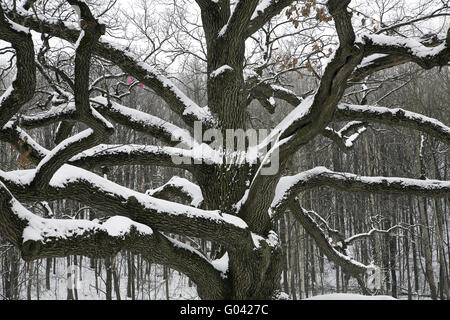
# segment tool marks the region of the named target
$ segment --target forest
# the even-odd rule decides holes
[[[417,300],[449,300],[450,244],[450,76],[450,2],[443,0],[294,0],[84,0],[0,0],[0,300],[234,300],[275,299],[299,300],[329,294]]]

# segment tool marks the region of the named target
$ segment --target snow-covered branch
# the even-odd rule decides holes
[[[345,239],[344,242],[348,244],[350,244],[356,241],[362,240],[364,239],[371,238],[376,234],[385,234],[389,235],[394,231],[398,229],[409,231],[409,229],[414,226],[408,226],[401,224],[390,227],[390,228],[385,230],[381,230],[376,228],[373,228],[367,232],[363,233],[356,234],[352,236]]]
[[[315,187],[325,187],[345,191],[376,193],[411,194],[433,197],[446,197],[450,195],[450,181],[412,179],[408,178],[390,177],[373,177],[361,176],[349,173],[331,171],[324,167],[316,167],[316,168],[291,176],[282,177],[277,185],[276,192],[271,207],[273,213],[282,207],[299,193]]]
[[[262,0],[258,5],[254,11],[249,24],[246,31],[246,36],[248,37],[250,36],[260,29],[260,28],[274,17],[281,13],[281,11],[293,2],[293,0]]]
[[[95,108],[104,115],[118,123],[129,127],[135,130],[149,134],[163,141],[172,145],[182,142],[186,144],[187,147],[192,147],[193,139],[188,131],[162,119],[144,112],[124,106],[111,100],[108,104],[107,98],[99,96],[90,100],[96,104]]]
[[[364,53],[365,57],[361,63],[354,71],[349,81],[354,83],[360,81],[372,73],[379,71],[409,62],[414,62],[426,70],[438,66],[443,66],[448,65],[450,58],[450,28],[447,32],[447,39],[434,41],[430,43],[426,40],[422,41],[410,38],[404,38],[396,36],[390,36],[378,34],[363,35],[358,41],[358,44],[364,47]]]
[[[416,113],[399,108],[391,108],[363,105],[354,105],[343,103],[338,105],[335,116],[335,120],[339,121],[350,120],[358,120],[368,122],[377,122],[391,125],[407,127],[418,130],[436,138],[447,144],[450,144],[450,128],[438,120]]]
[[[193,164],[209,161],[214,162],[214,159],[204,158],[201,154],[197,154],[196,150],[189,150],[171,147],[165,147],[129,144],[117,145],[108,145],[102,144],[87,150],[83,150],[69,161],[70,164],[89,169],[105,165],[111,166],[118,165],[156,165],[160,166],[182,168],[188,170],[194,169]]]
[[[15,51],[16,55],[16,64],[17,72],[12,84],[0,97],[0,129],[19,111],[21,107],[33,97],[36,86],[36,72],[33,41],[30,33],[28,29],[10,20],[5,14],[0,5],[0,39],[11,43],[12,47]]]
[[[0,171],[0,179],[15,196],[19,201],[39,201],[44,200],[70,199],[82,202],[107,215],[121,215],[149,226],[155,230],[205,239],[228,245],[250,236],[247,225],[243,220],[237,217],[217,211],[203,210],[180,204],[159,199],[146,195],[124,187],[88,171],[69,165],[64,165],[54,174],[45,192],[31,186],[36,170],[30,170],[15,172],[6,172]]]
[[[304,228],[315,241],[315,243],[326,256],[330,260],[334,262],[341,267],[346,274],[357,278],[364,274],[367,270],[367,266],[355,260],[336,249],[330,240],[321,228],[308,213],[299,203],[297,199],[290,201],[289,205],[290,211],[294,217]]]
[[[143,62],[141,62],[124,48],[116,44],[110,42],[104,39],[100,39],[92,49],[92,53],[112,62],[122,69],[124,72],[132,76],[141,83],[150,88],[166,102],[172,110],[178,114],[186,123],[192,125],[194,121],[199,121],[203,122],[205,126],[210,127],[215,124],[215,119],[207,108],[199,107],[195,102],[190,99],[169,79],[160,71]],[[20,10],[20,14],[10,15],[17,23],[22,24],[26,23],[31,29],[37,32],[43,32],[70,42],[75,43],[78,41],[80,33],[79,29],[71,23],[62,23],[59,21],[43,15],[36,16]]]
[[[4,184],[0,181],[0,235],[16,245],[21,250],[23,259],[32,260],[44,257],[62,257],[70,255],[82,255],[91,257],[102,258],[117,254],[120,250],[127,250],[140,255],[151,263],[164,264],[187,275],[198,287],[199,294],[207,299],[221,298],[225,295],[226,283],[222,277],[221,270],[217,270],[213,264],[204,256],[193,248],[161,234],[146,225],[135,222],[128,218],[121,216],[115,216],[102,220],[46,219],[32,213],[13,197]]]
[[[419,41],[412,38],[405,38],[397,36],[390,36],[378,34],[370,34],[362,36],[360,42],[364,47],[365,55],[380,54],[387,54],[405,57],[414,62],[426,70],[436,66],[443,66],[448,65],[450,58],[450,27],[447,32],[447,38],[440,41],[440,44],[434,44],[433,46],[429,46]]]
[[[182,198],[184,201],[189,202],[191,206],[196,207],[201,207],[203,200],[203,196],[201,190],[199,186],[184,178],[181,178],[177,176],[173,176],[167,183],[160,187],[146,191],[146,194],[158,198],[173,201],[173,198],[178,197]]]
[[[338,132],[327,126],[322,134],[322,135],[332,140],[345,152],[346,152],[352,149],[354,143],[359,136],[365,131],[366,131],[366,127],[364,123],[359,121],[352,121],[348,123],[342,128]],[[349,133],[353,132],[353,134]]]

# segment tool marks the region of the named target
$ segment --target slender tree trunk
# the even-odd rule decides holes
[[[108,257],[104,259],[104,260],[106,272],[105,292],[105,296],[106,300],[112,300],[113,281],[112,272],[112,268],[111,257]]]
[[[117,257],[115,255],[112,259],[112,263],[111,265],[113,280],[114,289],[116,297],[116,300],[121,300],[120,289],[120,278],[117,273],[116,262]]]
[[[68,256],[66,261],[67,263],[67,279],[71,281],[73,281],[72,276],[71,265],[71,261],[70,256]],[[73,286],[69,285],[67,287],[67,300],[74,300],[74,296],[73,291],[71,287]]]
[[[33,269],[34,264],[33,261],[31,261],[27,263],[28,271],[27,288],[27,300],[31,300],[32,298],[31,294],[32,290],[32,286],[33,280],[32,282],[34,270]]]

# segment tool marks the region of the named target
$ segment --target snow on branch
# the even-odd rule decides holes
[[[371,238],[376,234],[383,234],[392,235],[393,231],[400,229],[408,231],[415,226],[406,225],[402,224],[398,224],[398,225],[393,226],[388,229],[384,230],[381,230],[376,228],[372,228],[370,231],[363,233],[356,234],[352,236],[345,239],[344,242],[348,244],[350,244],[356,241],[362,240],[364,239]]]
[[[246,36],[249,37],[261,28],[265,24],[271,20],[274,17],[281,13],[282,10],[293,2],[292,0],[262,0],[258,5],[252,14],[251,19],[246,31]]]
[[[81,152],[70,159],[70,164],[89,169],[105,165],[156,165],[160,166],[182,168],[188,170],[193,169],[193,164],[207,162],[215,163],[214,158],[204,157],[208,155],[202,154],[195,150],[190,150],[171,147],[165,147],[141,145],[130,144],[112,145],[101,144],[90,149],[79,151]],[[182,161],[174,161],[174,159],[182,159]]]
[[[396,36],[390,36],[378,34],[365,34],[361,36],[359,42],[364,46],[366,55],[377,53],[378,54],[389,54],[407,57],[421,66],[422,68],[429,69],[435,66],[440,66],[447,65],[450,60],[450,28],[447,33],[447,38],[444,42],[441,39],[440,44],[431,46],[422,43],[418,40],[411,38],[407,38]]]
[[[180,204],[152,197],[121,186],[86,170],[69,165],[63,165],[53,176],[46,190],[45,194],[31,185],[36,170],[23,170],[16,172],[6,172],[0,171],[0,179],[20,201],[38,201],[45,200],[70,199],[81,202],[107,215],[113,214],[128,217],[135,221],[149,226],[155,230],[201,238],[221,243],[225,245],[250,237],[247,224],[240,218],[219,211],[203,210]]]
[[[162,119],[144,112],[124,106],[116,102],[112,101],[108,102],[107,98],[99,96],[91,99],[96,105],[96,109],[109,118],[120,124],[125,125],[137,131],[147,133],[170,144],[181,142],[185,143],[187,146],[192,147],[193,138],[188,131]]]
[[[75,121],[77,116],[76,111],[75,105],[73,102],[69,102],[60,105],[51,107],[49,110],[35,114],[31,115],[25,115],[20,118],[20,126],[25,129],[33,129],[52,124],[57,122],[66,120]]]
[[[348,120],[357,120],[369,122],[377,122],[391,125],[407,127],[418,130],[436,138],[447,144],[450,144],[450,127],[435,119],[399,108],[391,108],[363,105],[355,105],[343,103],[338,105],[335,116],[335,120],[339,121]]]
[[[223,280],[221,272],[205,257],[188,245],[179,243],[153,230],[148,226],[134,221],[129,218],[121,216],[115,216],[101,220],[51,219],[43,218],[34,214],[27,209],[18,201],[13,196],[2,182],[0,182],[0,233],[3,238],[8,240],[20,249],[25,260],[32,260],[44,257],[64,257],[73,254],[99,258],[111,256],[122,250],[128,250],[134,253],[141,254],[143,258],[153,263],[164,264],[189,276],[198,287],[199,291],[209,288],[213,285],[213,291],[208,293],[211,298],[219,298],[224,296],[226,284]]]
[[[36,72],[33,41],[29,30],[14,22],[9,20],[0,4],[0,40],[10,42],[16,53],[16,67],[17,69],[15,79],[13,79],[12,84],[0,97],[0,129],[17,113],[24,104],[31,100],[34,94],[36,86]]]
[[[342,128],[338,132],[327,126],[322,134],[322,135],[332,140],[345,152],[346,152],[352,149],[353,145],[356,140],[362,133],[366,131],[366,127],[364,123],[359,121],[352,121],[348,123]],[[349,133],[354,132],[353,135]]]
[[[450,181],[430,180],[425,180],[395,177],[373,177],[361,176],[349,173],[331,171],[324,167],[317,167],[292,176],[286,176],[281,178],[277,186],[274,198],[271,205],[272,212],[276,212],[278,207],[282,207],[289,201],[299,193],[315,187],[325,187],[345,191],[359,192],[378,193],[412,194],[433,197],[446,197],[450,195]]]
[[[364,47],[364,53],[365,57],[361,63],[354,71],[348,82],[355,83],[360,81],[372,73],[379,71],[409,62],[414,62],[426,70],[438,66],[444,66],[449,64],[450,58],[450,29],[448,29],[446,39],[429,42],[428,40],[405,38],[397,36],[390,36],[378,34],[365,34],[358,37],[357,43]]]
[[[216,122],[213,116],[207,107],[201,108],[193,101],[186,96],[172,81],[160,71],[141,61],[131,53],[127,52],[126,48],[101,38],[92,49],[92,53],[112,62],[122,69],[125,73],[130,75],[144,85],[150,88],[168,104],[170,108],[180,116],[184,121],[190,125],[195,121],[199,121],[203,122],[205,126],[210,127],[214,126]],[[58,20],[41,14],[35,15],[19,10],[19,13],[14,15],[15,22],[22,24],[26,23],[33,30],[37,32],[44,32],[53,36],[63,39],[72,43],[76,43],[80,35],[80,31],[76,25],[64,22],[62,23]]]
[[[133,222],[129,218],[116,216],[103,221],[96,221],[65,219],[46,219],[34,214],[27,209],[18,201],[13,196],[2,182],[0,182],[0,198],[3,210],[1,212],[3,220],[7,222],[0,226],[2,235],[7,235],[8,240],[17,245],[23,246],[28,243],[33,242],[37,242],[42,245],[63,239],[72,239],[85,236],[91,236],[97,232],[101,232],[113,237],[124,237],[132,231],[133,227],[139,234],[152,235],[153,232],[151,228],[145,225]],[[12,231],[7,229],[12,227],[8,223],[13,221],[21,221],[14,226],[17,230]]]
[[[201,206],[203,201],[203,196],[200,187],[186,179],[177,176],[173,176],[167,183],[160,187],[146,191],[146,194],[155,197],[168,200],[172,200],[175,197],[180,197],[184,200],[190,203],[190,205],[197,208]]]
[[[32,183],[37,188],[44,190],[47,186],[54,173],[72,157],[85,149],[91,145],[95,145],[99,140],[92,129],[87,129],[64,140],[59,144],[42,159],[36,168],[35,176]]]
[[[332,245],[332,242],[319,225],[298,202],[296,199],[289,203],[290,211],[296,220],[303,226],[306,231],[315,241],[315,243],[331,262],[332,261],[342,268],[345,273],[349,275],[357,278],[363,275],[367,270],[368,266],[365,265],[359,262],[342,252]]]

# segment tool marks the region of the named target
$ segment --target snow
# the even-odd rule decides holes
[[[218,37],[223,37],[226,32],[228,25],[228,23],[224,25],[221,29],[218,34]]]
[[[228,65],[224,65],[220,67],[212,72],[211,71],[210,77],[213,78],[214,78],[226,72],[227,71],[231,71],[234,69]]]
[[[365,127],[362,127],[358,128],[357,132],[348,137],[345,141],[346,148],[347,147],[352,147],[354,142],[359,136],[362,133],[366,131],[366,129]]]
[[[10,202],[11,210],[21,219],[26,221],[28,225],[23,232],[23,243],[30,240],[43,242],[55,239],[66,239],[75,236],[81,236],[86,233],[102,231],[107,233],[111,236],[116,237],[121,237],[130,232],[133,226],[137,231],[142,234],[151,235],[153,232],[151,228],[145,225],[133,221],[128,218],[117,216],[109,218],[103,223],[96,220],[91,221],[87,220],[57,219],[46,219],[38,216],[32,213],[19,202],[13,198]]]
[[[48,110],[47,111],[34,114],[27,116],[23,116],[23,120],[26,121],[37,121],[42,120],[48,118],[52,118],[60,115],[69,114],[75,111],[76,107],[74,102],[69,102],[63,106],[59,106],[57,107],[53,106]]]
[[[255,10],[251,18],[252,20],[256,18],[266,10],[271,4],[275,0],[262,0],[258,5]]]
[[[203,210],[164,200],[155,198],[135,191],[119,185],[113,182],[103,178],[89,171],[69,165],[64,165],[57,171],[50,181],[50,187],[63,188],[70,183],[83,181],[90,184],[103,191],[119,198],[123,198],[127,199],[134,196],[140,204],[146,209],[153,210],[159,214],[182,215],[189,217],[209,220],[218,223],[228,223],[242,229],[248,228],[247,224],[241,219],[235,216],[223,213],[217,210]]]
[[[288,94],[293,95],[297,95],[293,91],[277,85],[271,85],[272,88],[277,91],[282,91]],[[300,97],[299,100],[301,100]]]
[[[277,247],[279,245],[279,241],[278,236],[275,231],[271,230],[269,233],[267,238],[265,238],[261,236],[254,233],[251,233],[252,238],[255,248],[255,249],[259,249],[261,246],[261,241],[267,242],[266,243],[266,244],[273,248]]]
[[[389,36],[381,34],[365,34],[361,36],[362,40],[359,40],[365,43],[369,40],[377,45],[386,46],[393,46],[407,49],[414,55],[420,58],[424,58],[434,56],[440,52],[445,49],[445,42],[444,42],[437,46],[433,47],[426,47],[417,40],[413,38],[405,38],[397,36]]]
[[[82,19],[80,7],[77,5],[71,5],[73,9],[76,13],[78,17],[81,20]]]
[[[12,84],[11,87],[10,85],[2,95],[1,97],[0,95],[0,108],[1,106],[6,99],[12,94],[13,90]]]
[[[60,152],[65,149],[69,146],[74,144],[89,137],[90,136],[94,133],[93,129],[89,128],[79,133],[64,140],[54,148],[54,149],[47,153],[47,155],[40,162],[36,169],[36,173],[40,171],[40,169]]]
[[[295,122],[307,116],[309,113],[314,100],[314,95],[312,95],[307,97],[292,111],[275,127],[274,131],[277,131],[282,132],[286,130],[288,128]]]
[[[314,296],[303,300],[398,300],[390,296],[383,295],[369,296],[357,294],[339,293],[338,293],[333,293],[335,294],[330,294],[320,295]]]
[[[351,173],[335,172],[323,167],[319,166],[292,176],[286,176],[281,178],[278,183],[275,191],[275,195],[270,208],[275,208],[285,199],[290,195],[291,189],[298,184],[307,182],[310,179],[316,176],[322,175],[326,175],[336,180],[351,180],[367,184],[375,184],[390,185],[397,184],[403,187],[418,187],[418,188],[431,190],[445,188],[450,188],[450,181],[431,180],[429,179],[425,180],[397,177],[391,177],[375,176],[371,177],[365,176],[361,176]]]
[[[85,31],[83,30],[82,29],[77,40],[74,45],[74,50],[77,50],[81,41],[83,38],[85,34]]]
[[[409,120],[425,124],[429,124],[433,126],[437,127],[443,132],[450,135],[450,128],[441,122],[435,119],[416,113],[399,108],[390,108],[375,106],[354,105],[345,103],[338,104],[338,109],[345,111],[345,110],[349,110],[357,112],[374,114],[380,116],[380,117],[384,115],[389,114],[393,117],[398,115],[403,117]]]
[[[311,177],[321,174],[325,172],[333,172],[326,168],[319,166],[307,171],[298,174],[293,176],[287,176],[281,177],[278,183],[276,188],[274,197],[272,201],[271,207],[276,207],[278,203],[285,199],[289,192],[290,188],[291,188],[300,181],[309,179]]]
[[[205,144],[195,146],[192,150],[170,147],[165,147],[141,145],[130,144],[122,145],[110,145],[102,144],[95,147],[88,149],[73,157],[71,161],[79,160],[101,154],[108,154],[112,155],[117,154],[130,154],[134,153],[139,154],[144,154],[165,155],[169,157],[172,157],[193,159],[194,163],[201,162],[218,163],[221,158],[219,152],[212,152],[210,147]]]
[[[162,119],[144,112],[131,108],[122,105],[113,101],[111,101],[110,109],[115,112],[117,112],[128,118],[132,121],[140,124],[147,127],[155,127],[161,130],[166,133],[172,137],[173,141],[179,140],[187,144],[192,148],[192,141],[193,139],[188,131]],[[108,101],[105,97],[97,96],[99,97],[92,98],[91,101],[106,106],[108,105]]]
[[[166,187],[170,186],[180,188],[184,194],[188,194],[191,198],[191,205],[195,207],[199,207],[203,201],[203,196],[200,187],[186,179],[177,176],[173,176],[167,183],[162,186],[155,189],[149,190],[145,193],[151,196],[158,192],[162,191]]]
[[[227,277],[225,276],[228,271],[229,267],[229,259],[228,252],[226,252],[221,258],[214,260],[211,261],[211,263],[215,269],[222,273],[222,278],[223,278]]]
[[[363,68],[369,65],[374,61],[380,58],[385,57],[388,55],[386,54],[373,54],[369,56],[364,58],[363,59],[359,65],[358,64],[357,68]]]
[[[96,110],[92,107],[90,108],[91,110],[92,116],[98,120],[98,121],[102,123],[104,127],[110,129],[114,129],[114,126],[102,115]]]
[[[30,32],[29,28],[27,28],[21,25],[14,22],[7,17],[6,16],[2,16],[14,31],[21,32],[27,34],[31,33]]]
[[[144,234],[151,235],[153,232],[151,228],[146,225],[135,222],[130,219],[126,217],[120,216],[115,216],[110,218],[101,225],[105,228],[109,235],[117,237],[123,236],[130,231],[132,227],[136,228],[139,233]]]

